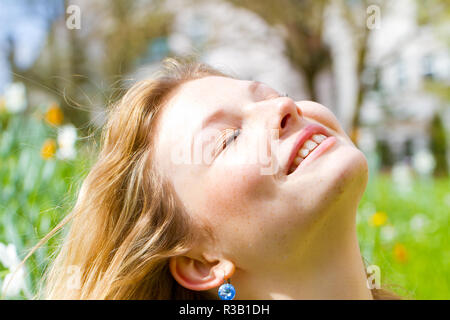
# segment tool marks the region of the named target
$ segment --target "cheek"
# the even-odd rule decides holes
[[[216,170],[205,183],[204,194],[201,205],[203,213],[202,219],[211,227],[223,250],[235,259],[244,265],[250,265],[260,258],[261,252],[266,252],[273,256],[285,246],[287,235],[291,233],[289,227],[289,221],[290,217],[282,213],[286,209],[280,199],[280,194],[276,192],[276,187],[271,176],[260,174],[260,166],[247,166]]]
[[[273,190],[269,177],[260,174],[259,166],[227,166],[213,170],[207,175],[205,183],[203,184],[204,202],[205,208],[209,215],[217,216],[226,219],[232,216],[244,216],[249,215],[250,209],[255,202],[268,198]]]

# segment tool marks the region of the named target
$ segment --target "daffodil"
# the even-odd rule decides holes
[[[58,126],[62,124],[64,117],[63,113],[59,106],[55,103],[51,104],[46,113],[45,118],[47,122],[53,125]]]
[[[0,242],[0,261],[3,266],[7,268],[8,272],[3,280],[2,288],[2,292],[7,296],[13,297],[18,295],[22,289],[28,296],[29,293],[26,285],[25,278],[25,271],[23,266],[17,270],[20,264],[20,260],[17,254],[16,248],[14,244],[8,244],[7,246]]]
[[[380,227],[386,224],[387,220],[387,215],[385,212],[379,211],[378,211],[371,216],[370,222],[373,226],[378,227]]]
[[[41,149],[41,155],[43,159],[47,160],[51,158],[55,155],[56,149],[56,144],[54,140],[52,139],[47,139],[44,143]]]
[[[25,110],[27,106],[26,95],[26,90],[24,84],[19,82],[16,82],[11,84],[6,88],[5,93],[5,106],[8,111],[12,113],[16,113]]]
[[[401,263],[405,263],[408,259],[408,253],[405,246],[404,245],[400,243],[396,243],[394,246],[393,251],[393,255],[395,260]]]
[[[58,142],[58,146],[57,157],[60,159],[71,159],[75,158],[76,154],[75,143],[76,143],[77,135],[76,129],[73,125],[69,124],[62,127],[58,131],[58,136],[57,140]]]

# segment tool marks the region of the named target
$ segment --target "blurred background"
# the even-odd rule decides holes
[[[369,183],[358,210],[357,223],[360,246],[367,265],[375,264],[380,267],[382,285],[406,297],[414,299],[450,299],[450,247],[449,243],[450,173],[450,2],[443,0],[364,1],[360,0],[138,0],[134,1],[42,0],[0,0],[0,283],[3,287],[21,261],[35,244],[65,216],[73,205],[82,180],[86,176],[98,150],[99,133],[105,118],[105,107],[119,98],[131,84],[152,74],[165,57],[191,55],[241,79],[261,81],[297,100],[313,100],[322,103],[333,111],[357,146],[366,154],[370,168]],[[60,242],[64,231],[42,246],[16,274],[6,292],[6,299],[29,299],[36,293],[37,284]]]

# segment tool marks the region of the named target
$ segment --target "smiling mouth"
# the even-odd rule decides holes
[[[295,157],[288,171],[288,174],[290,174],[296,170],[296,169],[304,159],[308,157],[312,152],[314,150],[328,137],[323,134],[314,134],[311,138],[306,140],[304,144],[301,147]]]
[[[297,137],[286,167],[288,168],[286,174],[288,175],[295,171],[303,161],[309,157],[313,151],[317,149],[324,141],[328,140],[331,136],[326,128],[320,125],[316,124],[310,124],[303,129]],[[316,157],[315,153],[313,158]]]

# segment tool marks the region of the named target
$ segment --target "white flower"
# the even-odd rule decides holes
[[[4,292],[5,296],[14,297],[19,295],[22,289],[23,290],[27,293],[27,290],[25,280],[25,272],[23,267],[22,266],[14,275],[15,269],[10,270],[11,272],[6,275],[3,281],[2,289],[2,293]]]
[[[17,82],[9,85],[5,92],[5,105],[7,110],[12,113],[16,113],[25,110],[27,105],[26,96],[26,92],[25,87],[21,82]]]
[[[412,190],[412,186],[413,178],[410,166],[406,163],[398,162],[392,167],[392,177],[394,184],[395,188],[400,195],[405,196],[409,194]]]
[[[389,225],[382,227],[380,233],[381,238],[386,241],[390,241],[394,239],[396,234],[395,228],[392,226]]]
[[[420,213],[415,215],[414,215],[410,221],[410,226],[413,231],[419,231],[421,230],[428,225],[429,221],[426,215]]]
[[[2,292],[7,296],[13,297],[19,295],[22,288],[27,295],[28,293],[25,280],[25,271],[23,266],[14,274],[21,261],[20,260],[17,254],[16,248],[14,244],[9,244],[6,246],[2,243],[0,243],[0,261],[4,267],[9,268],[9,273],[5,277],[3,281],[2,288]]]
[[[69,124],[61,127],[58,132],[57,142],[58,141],[59,148],[57,152],[57,157],[61,159],[74,159],[76,155],[75,143],[77,139],[77,134],[76,129],[73,125]]]
[[[3,265],[5,267],[9,269],[13,268],[19,264],[20,260],[17,255],[16,248],[14,244],[9,244],[6,246],[2,243],[0,243],[0,261]]]
[[[435,160],[433,156],[429,151],[425,150],[421,150],[414,154],[412,161],[414,168],[419,174],[424,175],[430,175],[434,169],[435,167]]]
[[[76,155],[76,150],[73,148],[62,148],[58,150],[57,151],[57,157],[60,159],[74,159]]]
[[[443,198],[443,202],[449,207],[450,207],[450,193],[447,193]]]

